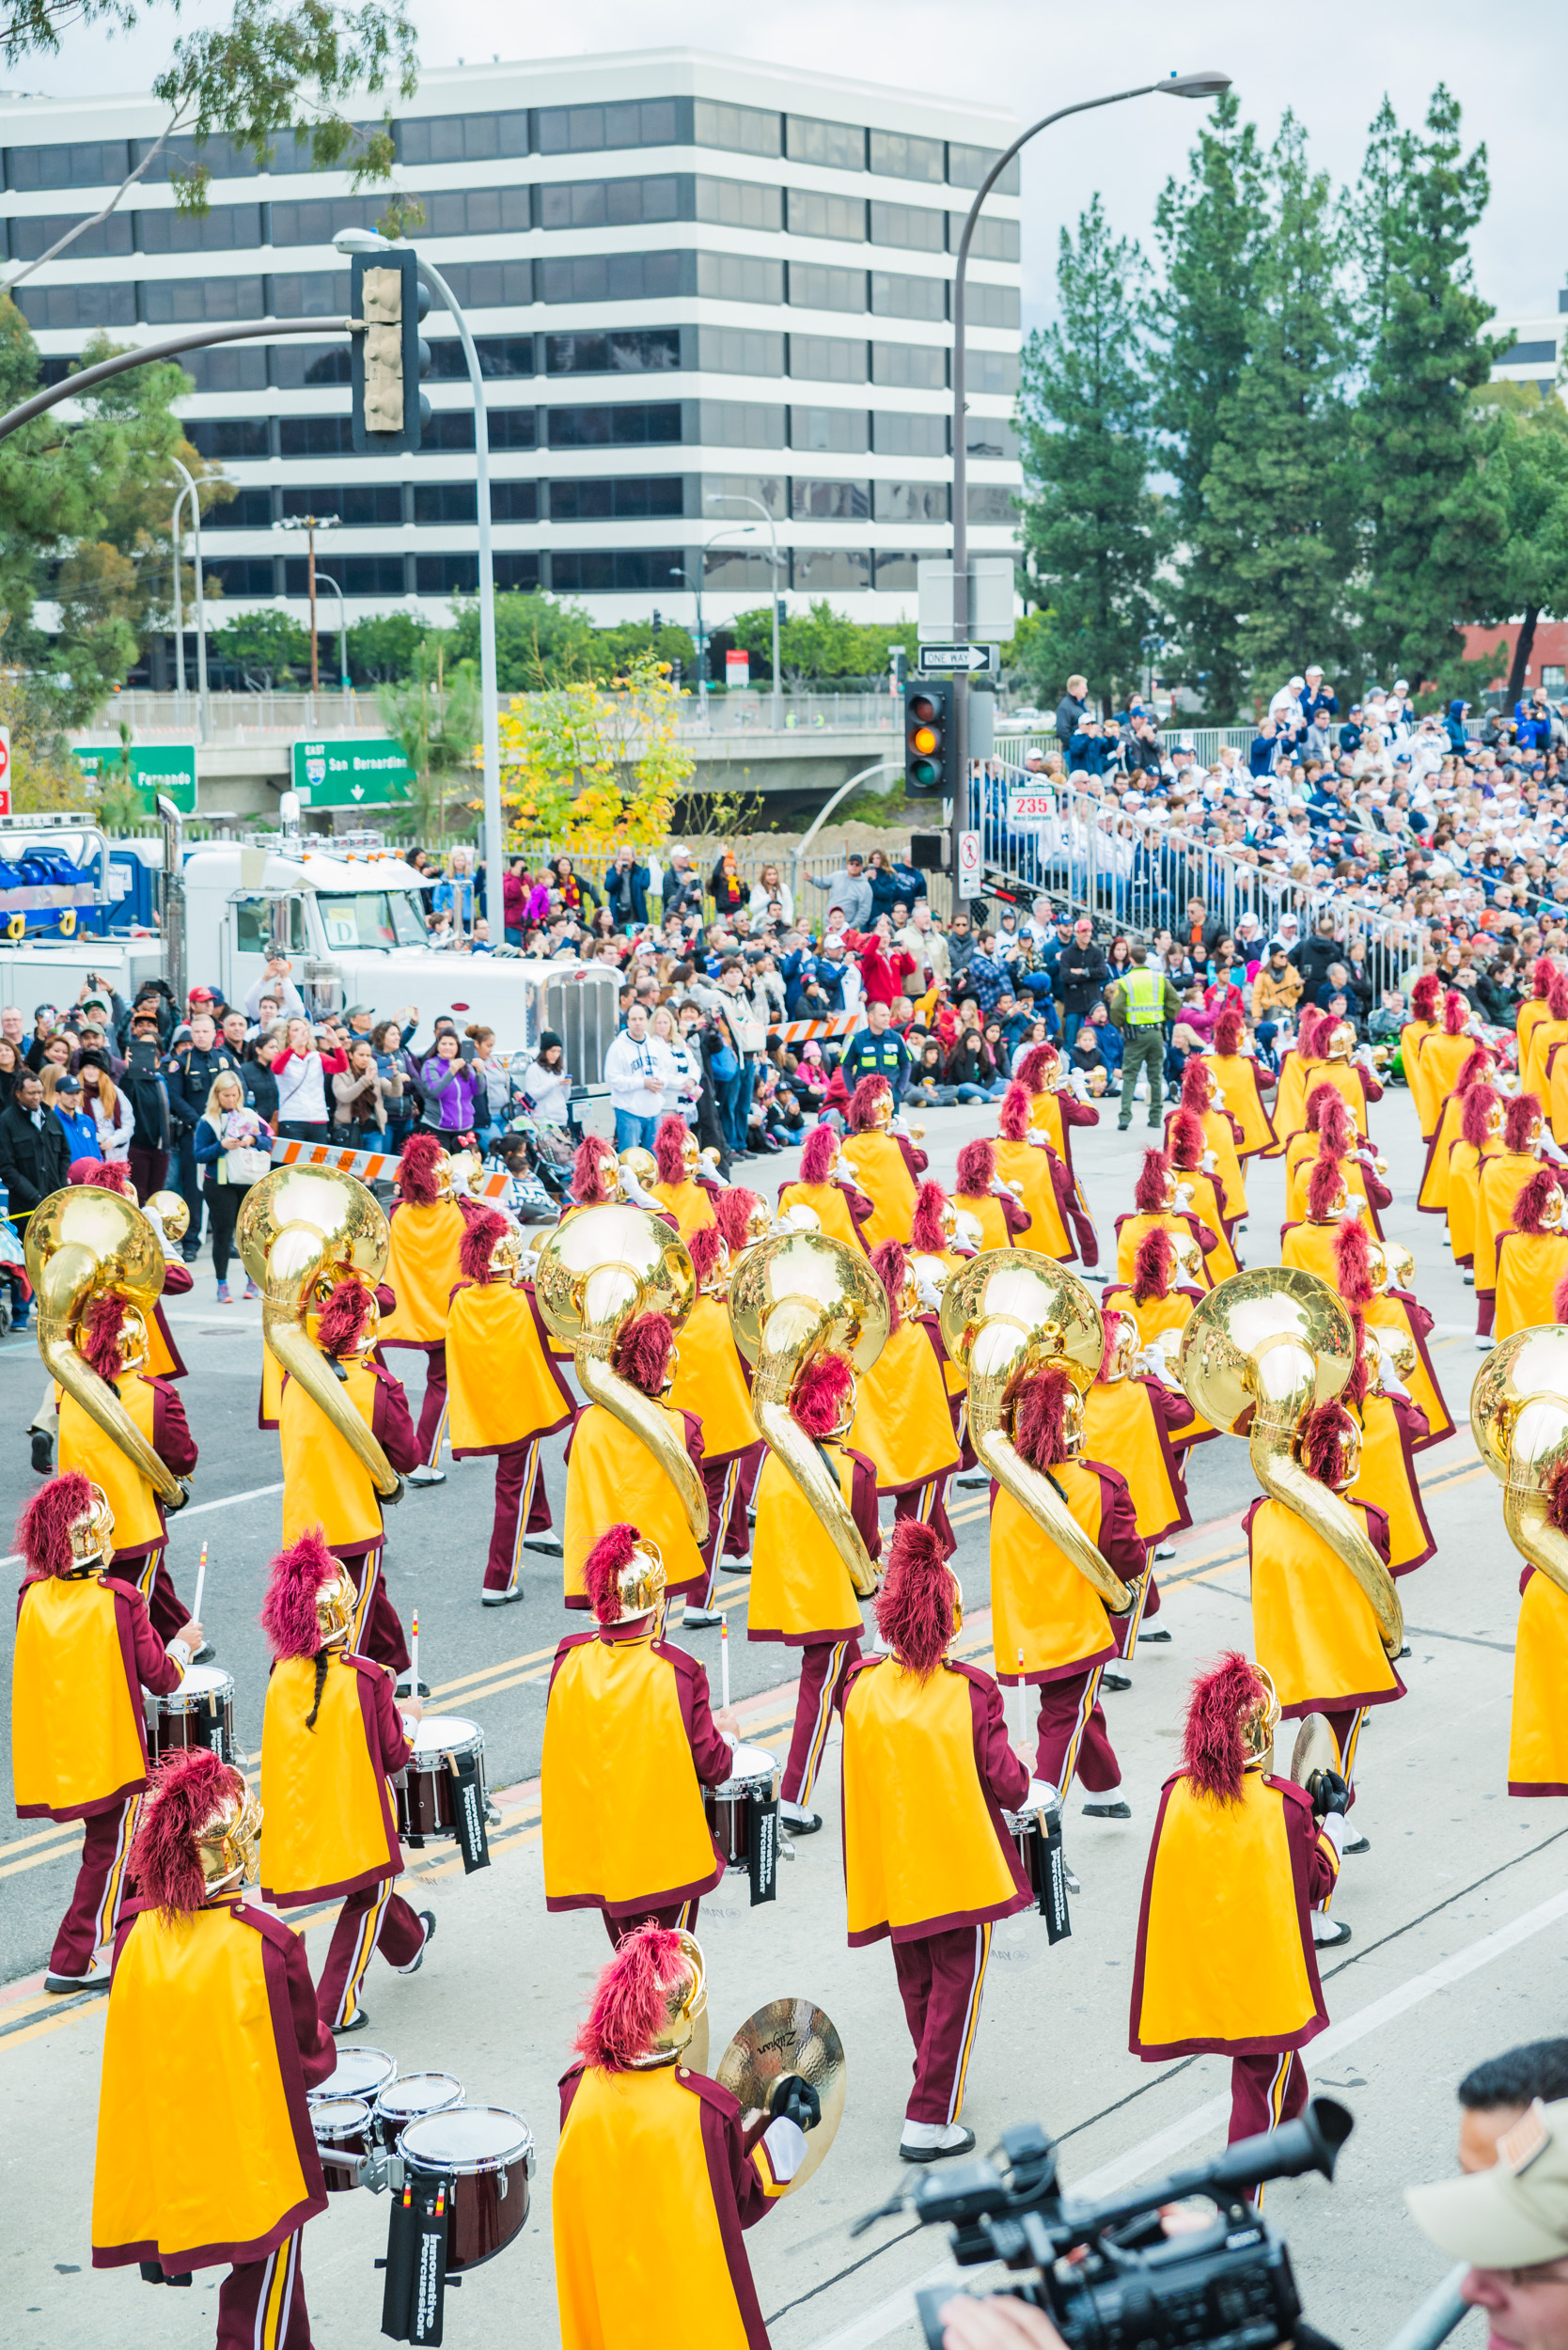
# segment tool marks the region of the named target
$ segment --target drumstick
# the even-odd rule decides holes
[[[417,1699],[419,1695],[419,1680],[418,1658],[419,1632],[417,1609],[414,1609],[412,1617],[411,1696]]]
[[[208,1557],[208,1543],[204,1542],[201,1548],[195,1601],[192,1612],[193,1619],[199,1623],[201,1618],[201,1608]]]
[[[722,1709],[728,1711],[730,1704],[729,1644],[729,1635],[727,1614],[721,1624],[721,1698]]]
[[[1018,1736],[1021,1747],[1027,1744],[1027,1684],[1023,1679],[1025,1659],[1022,1645],[1018,1652],[1019,1680],[1017,1690]]]

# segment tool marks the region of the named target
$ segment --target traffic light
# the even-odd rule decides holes
[[[905,792],[920,796],[949,793],[951,787],[951,744],[954,685],[950,680],[922,680],[908,687],[904,695],[905,756]]]
[[[429,400],[416,386],[431,366],[430,349],[418,331],[429,306],[429,293],[418,281],[416,257],[411,249],[392,248],[384,253],[353,256],[351,286],[352,317],[366,321],[365,331],[351,336],[353,446],[357,453],[394,455],[418,450],[431,413]]]

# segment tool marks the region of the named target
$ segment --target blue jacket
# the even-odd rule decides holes
[[[1110,763],[1111,747],[1103,737],[1091,737],[1077,731],[1067,745],[1067,762],[1070,771],[1080,769],[1090,776],[1103,776]]]
[[[90,1115],[85,1112],[68,1114],[57,1102],[54,1104],[55,1114],[66,1136],[71,1162],[85,1158],[101,1159],[102,1154],[97,1136],[96,1126]]]
[[[1465,705],[1463,698],[1455,698],[1449,704],[1444,721],[1445,732],[1452,749],[1461,753],[1466,749],[1467,739],[1463,715]]]
[[[1248,751],[1249,773],[1258,778],[1272,774],[1279,744],[1279,737],[1268,738],[1260,733],[1253,741]]]
[[[604,875],[604,902],[618,923],[641,927],[648,922],[647,891],[651,877],[650,867],[635,862],[625,869],[623,881],[620,869],[612,864]]]
[[[846,957],[835,964],[829,957],[814,955],[808,949],[795,949],[783,959],[780,968],[786,988],[786,1015],[791,1019],[820,1017],[844,1010],[844,986],[848,965]],[[807,995],[805,991],[813,984],[826,1002]]]

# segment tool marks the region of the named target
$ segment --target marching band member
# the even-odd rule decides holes
[[[1106,1342],[1099,1375],[1083,1397],[1085,1450],[1090,1460],[1115,1463],[1127,1486],[1138,1532],[1151,1557],[1159,1556],[1170,1535],[1192,1525],[1182,1465],[1176,1448],[1179,1434],[1191,1427],[1197,1417],[1187,1398],[1149,1374],[1136,1371],[1131,1358],[1138,1350],[1138,1324],[1135,1315],[1113,1309],[1107,1290],[1103,1306]],[[1151,1592],[1147,1608],[1138,1612],[1158,1613],[1158,1594]],[[1128,1647],[1137,1629],[1133,1623],[1128,1634]]]
[[[1327,1014],[1319,1031],[1319,1047],[1325,1058],[1321,1079],[1333,1085],[1342,1098],[1355,1121],[1356,1130],[1370,1137],[1369,1107],[1384,1099],[1384,1089],[1371,1065],[1357,1056],[1355,1026],[1348,1020],[1334,1021]]]
[[[572,1209],[592,1205],[616,1204],[624,1198],[617,1154],[609,1142],[593,1134],[585,1135],[574,1154],[570,1187]]]
[[[689,1242],[694,1231],[715,1225],[711,1187],[697,1181],[696,1171],[702,1164],[696,1138],[682,1118],[672,1115],[661,1119],[655,1132],[654,1157],[658,1178],[650,1187],[652,1198],[663,1208],[673,1214],[682,1237]]]
[[[806,2156],[805,2134],[821,2121],[818,2093],[796,2074],[779,2076],[763,2126],[744,2129],[733,2094],[682,2060],[706,2002],[703,1953],[690,1935],[647,1924],[623,1943],[599,1978],[591,2012],[575,2043],[575,2060],[560,2081],[561,2126],[551,2185],[555,2265],[562,2350],[624,2350],[632,2342],[689,2341],[708,2350],[767,2350],[768,2339],[741,2235],[773,2210]],[[606,2214],[635,2215],[635,2230],[606,2224]]]
[[[1262,1098],[1262,1087],[1256,1058],[1242,1053],[1246,1026],[1244,1012],[1232,1006],[1220,1012],[1215,1023],[1213,1050],[1199,1057],[1214,1079],[1226,1109],[1240,1131],[1235,1148],[1239,1161],[1267,1152],[1276,1141],[1275,1126]]]
[[[1335,1279],[1335,1242],[1341,1221],[1357,1214],[1345,1176],[1344,1161],[1331,1152],[1322,1152],[1315,1162],[1308,1186],[1306,1216],[1281,1227],[1281,1262],[1286,1266],[1307,1269],[1332,1284]]]
[[[1179,1243],[1184,1237],[1200,1251],[1200,1277],[1205,1289],[1214,1286],[1204,1260],[1215,1245],[1215,1237],[1187,1207],[1178,1207],[1178,1178],[1168,1152],[1152,1145],[1147,1151],[1135,1191],[1135,1212],[1117,1218],[1117,1281],[1128,1285],[1140,1246],[1152,1231],[1166,1230]]]
[[[933,1526],[949,1552],[956,1546],[945,1507],[946,1480],[961,1463],[944,1373],[944,1355],[935,1316],[921,1311],[917,1288],[902,1246],[885,1241],[872,1251],[871,1262],[887,1297],[890,1334],[874,1365],[860,1376],[855,1414],[847,1440],[850,1449],[875,1463],[878,1498],[896,1496],[895,1519],[912,1518]]]
[[[547,1698],[541,1776],[546,1909],[598,1908],[612,1944],[619,1946],[644,1922],[694,1930],[700,1899],[722,1882],[726,1864],[704,1816],[702,1791],[732,1777],[735,1715],[712,1713],[706,1672],[693,1655],[665,1641],[666,1574],[658,1547],[630,1524],[617,1524],[599,1537],[584,1569],[595,1629],[565,1635],[557,1648]]]
[[[218,2292],[217,2340],[222,2350],[309,2350],[310,2328],[301,2279],[300,2240],[305,2223],[328,2207],[306,2098],[335,2069],[337,2052],[321,2021],[301,1936],[245,1894],[255,1876],[259,1810],[239,1771],[203,1748],[170,1758],[148,1795],[132,1858],[141,1896],[120,1925],[104,2036],[92,2216],[93,2267],[138,2266],[149,2282],[190,2284],[194,2269],[228,2264]],[[243,2158],[225,2160],[207,2133],[190,2128],[190,2106],[178,2058],[199,2049],[202,2079]]]
[[[1437,1152],[1438,1163],[1446,1168],[1447,1142],[1452,1138],[1453,1124],[1447,1106],[1460,1085],[1460,1075],[1477,1043],[1470,1032],[1471,1010],[1465,997],[1451,989],[1444,998],[1441,1023],[1419,1042],[1417,1065],[1425,1098],[1438,1114],[1429,1139],[1428,1170],[1434,1166],[1433,1152]]]
[[[1394,1286],[1388,1244],[1372,1242],[1358,1219],[1353,1218],[1341,1223],[1334,1244],[1335,1280],[1341,1296],[1353,1311],[1360,1312],[1368,1331],[1387,1333],[1390,1351],[1409,1364],[1401,1371],[1411,1399],[1426,1424],[1424,1433],[1412,1437],[1412,1450],[1419,1453],[1445,1440],[1455,1425],[1444,1401],[1426,1345],[1434,1318],[1412,1293]]]
[[[1414,1463],[1414,1451],[1428,1433],[1424,1414],[1415,1405],[1375,1339],[1369,1336],[1358,1310],[1351,1309],[1357,1349],[1356,1368],[1339,1399],[1356,1419],[1360,1434],[1359,1468],[1346,1491],[1351,1500],[1371,1503],[1388,1520],[1388,1569],[1395,1578],[1414,1571],[1435,1555],[1436,1546],[1424,1509]]]
[[[1076,1197],[1066,1166],[1043,1135],[1030,1133],[1028,1095],[1014,1082],[1004,1098],[998,1115],[998,1137],[992,1146],[996,1169],[1003,1182],[1020,1197],[1030,1222],[1014,1234],[1011,1246],[1038,1251],[1066,1263],[1078,1256],[1087,1267],[1098,1262],[1098,1241],[1092,1220]]]
[[[1130,1282],[1108,1283],[1103,1293],[1103,1311],[1130,1315],[1137,1329],[1137,1350],[1141,1355],[1157,1351],[1170,1358],[1203,1289],[1182,1278],[1184,1271],[1197,1273],[1201,1254],[1188,1233],[1176,1235],[1160,1227],[1146,1233],[1136,1250]],[[1184,1248],[1187,1261],[1184,1268],[1180,1261]],[[1189,1441],[1197,1440],[1190,1432],[1184,1431]]]
[[[530,1288],[521,1278],[526,1242],[498,1211],[480,1208],[468,1218],[460,1247],[461,1278],[450,1298],[447,1344],[450,1440],[454,1460],[494,1455],[495,1462],[494,1510],[480,1604],[496,1607],[521,1600],[520,1563],[526,1538],[547,1532],[553,1523],[540,1466],[540,1443],[571,1424],[576,1406],[556,1361]],[[536,1544],[559,1552],[559,1542]]]
[[[1529,1521],[1530,1546],[1520,1578],[1521,1606],[1516,1626],[1507,1793],[1515,1798],[1568,1795],[1568,1711],[1561,1699],[1568,1676],[1568,1469],[1560,1462],[1548,1477],[1544,1493],[1530,1492],[1521,1497]],[[1568,1324],[1568,1277],[1559,1278],[1551,1296],[1554,1323]],[[1540,1321],[1539,1292],[1533,1324]]]
[[[655,1455],[604,1405],[594,1402],[579,1412],[568,1448],[563,1569],[565,1606],[587,1609],[586,1562],[602,1528],[631,1514],[655,1543],[666,1565],[668,1597],[699,1603],[710,1579],[681,1494]],[[667,1400],[677,1368],[675,1334],[668,1315],[651,1311],[627,1322],[617,1334],[610,1357],[611,1368],[665,1417],[700,1478],[702,1471],[702,1423],[692,1411],[674,1408]]]
[[[164,1501],[150,1480],[71,1393],[60,1392],[58,1465],[62,1473],[79,1471],[103,1491],[118,1542],[113,1563],[115,1573],[138,1588],[147,1602],[154,1631],[165,1644],[182,1633],[189,1614],[178,1598],[166,1563],[167,1533]],[[94,1294],[81,1319],[75,1342],[89,1369],[112,1387],[160,1461],[176,1478],[188,1478],[195,1469],[199,1456],[176,1387],[149,1371],[149,1328],[140,1309],[114,1291]]]
[[[1474,1247],[1482,1167],[1501,1149],[1505,1108],[1502,1098],[1489,1083],[1474,1084],[1463,1094],[1459,1139],[1450,1147],[1447,1210],[1449,1241],[1455,1264],[1467,1283],[1474,1284]]]
[[[1232,2071],[1229,2139],[1231,2143],[1290,2121],[1307,2105],[1308,2085],[1300,2050],[1327,2025],[1313,1940],[1312,1911],[1333,1892],[1344,1837],[1345,1788],[1333,1773],[1315,1774],[1312,1793],[1274,1772],[1274,1736],[1281,1707],[1267,1672],[1233,1652],[1194,1682],[1185,1717],[1182,1764],[1165,1783],[1145,1872],[1131,2005],[1129,2050],[1148,2063],[1208,2052],[1231,2055]]]
[[[1214,1240],[1207,1253],[1207,1271],[1212,1283],[1224,1279],[1240,1269],[1231,1241],[1231,1221],[1225,1212],[1221,1183],[1199,1118],[1184,1108],[1176,1112],[1168,1123],[1167,1137],[1168,1155],[1184,1190],[1189,1195],[1192,1212]]]
[[[1452,1150],[1463,1135],[1466,1100],[1475,1087],[1489,1084],[1497,1071],[1493,1053],[1466,1037],[1466,1051],[1450,1091],[1441,1098],[1436,1125],[1429,1144],[1417,1200],[1418,1212],[1448,1214]]]
[[[980,1229],[980,1249],[987,1250],[1018,1245],[1018,1235],[1028,1229],[1031,1220],[1028,1210],[998,1172],[995,1144],[983,1137],[965,1144],[958,1151],[954,1207],[975,1219]]]
[[[860,1602],[839,1553],[786,1467],[770,1448],[758,1484],[747,1639],[776,1642],[802,1650],[800,1681],[790,1752],[780,1785],[780,1818],[795,1835],[814,1833],[822,1822],[808,1807],[825,1744],[837,1690],[859,1653],[863,1629]],[[880,1556],[875,1464],[846,1443],[856,1410],[855,1374],[844,1357],[825,1353],[806,1363],[789,1402],[792,1418],[826,1461],[871,1559]]]
[[[906,1520],[892,1531],[886,1579],[875,1604],[877,1627],[888,1653],[859,1659],[841,1686],[843,1855],[851,1948],[888,1938],[916,2062],[900,2146],[902,2160],[924,2164],[970,2152],[977,2140],[961,2118],[983,1993],[993,1924],[1031,1905],[1018,1853],[999,1812],[1022,1810],[1029,1792],[1029,1769],[1009,1746],[1001,1690],[989,1674],[948,1655],[963,1623],[962,1593],[934,1528]]]
[[[795,1206],[807,1206],[816,1214],[823,1233],[858,1246],[863,1230],[872,1214],[872,1202],[851,1180],[840,1153],[837,1132],[825,1122],[814,1126],[803,1144],[799,1178],[779,1186],[778,1206],[780,1216]]]
[[[1552,1042],[1544,1050],[1547,1119],[1555,1141],[1561,1146],[1568,1146],[1568,1055],[1560,1042]]]
[[[942,1340],[939,1319],[941,1293],[952,1273],[967,1262],[979,1249],[960,1245],[960,1212],[937,1183],[924,1182],[917,1196],[909,1264],[925,1324],[938,1357],[955,1440],[960,1448],[960,1469],[973,1470],[976,1462],[966,1434],[967,1376],[963,1367],[949,1357]],[[980,1228],[971,1220],[965,1219],[968,1235],[974,1236]]]
[[[382,1497],[370,1474],[347,1438],[295,1379],[285,1377],[279,1403],[279,1436],[283,1473],[282,1546],[287,1550],[311,1531],[320,1530],[329,1549],[347,1568],[358,1593],[353,1648],[400,1673],[410,1663],[402,1628],[381,1573],[385,1530]],[[394,1471],[405,1475],[420,1458],[403,1387],[376,1359],[378,1311],[375,1295],[353,1276],[338,1280],[321,1308],[307,1313],[306,1328],[313,1343],[342,1378],[347,1403],[368,1426]]]
[[[720,1622],[722,1615],[712,1607],[714,1588],[722,1558],[745,1559],[751,1545],[747,1510],[766,1450],[752,1417],[749,1382],[733,1337],[726,1303],[730,1273],[728,1248],[716,1223],[695,1230],[686,1237],[697,1286],[697,1298],[680,1334],[670,1403],[699,1421],[702,1433],[702,1467],[709,1510],[709,1535],[701,1549],[709,1574],[698,1606],[687,1604],[683,1622],[689,1628]]]
[[[1535,1027],[1548,1017],[1549,994],[1553,981],[1561,976],[1558,965],[1550,956],[1543,954],[1534,963],[1531,972],[1531,995],[1521,1003],[1516,1015],[1515,1029],[1518,1072],[1522,1085],[1529,1047]]]
[[[1002,1684],[1039,1686],[1036,1776],[1058,1787],[1064,1802],[1075,1775],[1092,1798],[1082,1806],[1087,1817],[1130,1818],[1099,1698],[1100,1674],[1119,1653],[1114,1621],[1099,1592],[1009,1492],[992,1486],[990,1564],[995,1671]],[[1012,1398],[1011,1443],[1025,1465],[1049,1476],[1058,1493],[1112,1573],[1132,1589],[1145,1571],[1147,1556],[1126,1481],[1118,1469],[1084,1455],[1084,1406],[1065,1370],[1053,1366],[1026,1375]]]
[[[1538,1015],[1519,1051],[1520,1090],[1544,1097],[1548,1089],[1547,1071],[1552,1054],[1559,1044],[1568,1040],[1568,978],[1554,969],[1547,989],[1544,1018]]]
[[[1249,1547],[1254,1644],[1259,1665],[1269,1673],[1286,1718],[1323,1712],[1335,1737],[1339,1774],[1353,1788],[1359,1734],[1370,1709],[1403,1699],[1405,1688],[1387,1653],[1370,1597],[1323,1533],[1305,1517],[1277,1499],[1259,1497],[1242,1521]],[[1309,1412],[1294,1449],[1300,1466],[1313,1482],[1341,1496],[1356,1481],[1361,1432],[1350,1413],[1331,1402]],[[1363,1501],[1346,1503],[1374,1552],[1387,1563],[1389,1548],[1388,1522],[1380,1508]],[[1321,1942],[1348,1941],[1349,1928],[1325,1921],[1313,1930]],[[1343,1848],[1364,1848],[1357,1838]]]
[[[1419,1048],[1426,1038],[1438,1030],[1443,987],[1437,973],[1427,973],[1417,979],[1410,992],[1410,1017],[1401,1028],[1399,1049],[1400,1066],[1412,1097],[1423,1139],[1429,1139],[1441,1104],[1433,1094],[1430,1074],[1419,1067]]]
[[[1197,1121],[1202,1136],[1201,1152],[1209,1153],[1227,1229],[1247,1216],[1247,1202],[1239,1150],[1244,1131],[1231,1112],[1205,1059],[1196,1056],[1188,1059],[1184,1070],[1180,1098],[1167,1118],[1166,1147],[1171,1149],[1170,1134],[1179,1117],[1186,1114]]]
[[[1539,1170],[1553,1164],[1543,1145],[1544,1123],[1538,1096],[1523,1091],[1509,1102],[1505,1115],[1501,1151],[1489,1158],[1481,1171],[1478,1186],[1474,1256],[1478,1350],[1489,1352],[1496,1304],[1497,1270],[1496,1264],[1497,1234],[1513,1224],[1515,1204],[1520,1193]],[[1544,1030],[1543,1023],[1536,1032],[1538,1040]]]
[[[417,1972],[436,1924],[432,1911],[416,1912],[393,1888],[403,1868],[389,1780],[406,1766],[414,1750],[408,1728],[423,1715],[417,1695],[397,1701],[390,1670],[348,1648],[357,1608],[353,1580],[316,1530],[274,1557],[259,1619],[274,1657],[263,1716],[260,1799],[267,1816],[262,1896],[280,1910],[342,1900],[317,1994],[321,2023],[337,2034],[358,2033],[370,2020],[359,1998],[375,1950],[400,1974]]]
[[[1319,1081],[1309,1090],[1305,1108],[1305,1126],[1290,1137],[1284,1152],[1285,1196],[1287,1219],[1301,1214],[1305,1184],[1321,1147],[1324,1120],[1329,1119],[1334,1135],[1332,1147],[1339,1155],[1348,1154],[1362,1138],[1336,1089],[1325,1081]]]
[[[1380,1161],[1356,1125],[1340,1094],[1325,1086],[1314,1089],[1312,1102],[1319,1104],[1315,1153],[1292,1160],[1292,1154],[1309,1139],[1306,1136],[1293,1136],[1287,1150],[1287,1220],[1299,1220],[1305,1211],[1307,1190],[1318,1157],[1334,1157],[1339,1161],[1355,1211],[1380,1239],[1379,1213],[1391,1205],[1392,1193],[1379,1173]]]
[[[895,1127],[896,1109],[892,1090],[886,1076],[875,1073],[859,1079],[848,1105],[849,1135],[839,1152],[857,1188],[872,1201],[872,1210],[859,1235],[868,1252],[884,1239],[908,1240],[913,1215],[916,1186],[927,1168],[928,1159],[904,1131]]]
[[[1071,1135],[1074,1127],[1093,1127],[1099,1124],[1099,1110],[1091,1104],[1078,1100],[1070,1083],[1064,1081],[1060,1056],[1056,1045],[1046,1042],[1031,1048],[1019,1063],[1014,1077],[1029,1097],[1029,1119],[1031,1130],[1043,1133],[1065,1166],[1075,1194],[1079,1190],[1072,1158]]]
[[[446,1478],[438,1464],[447,1416],[447,1336],[450,1295],[463,1277],[460,1251],[467,1222],[454,1190],[448,1156],[431,1134],[416,1131],[405,1143],[396,1169],[398,1197],[391,1211],[386,1279],[397,1304],[380,1329],[382,1348],[416,1350],[425,1355],[426,1386],[416,1434],[418,1461],[408,1476],[415,1485],[439,1484]]]
[[[773,1220],[760,1195],[742,1185],[731,1184],[718,1194],[714,1203],[715,1217],[729,1255],[731,1276],[744,1251],[771,1230]]]
[[[160,1214],[144,1202],[141,1209],[160,1237],[164,1257],[164,1292],[154,1300],[149,1328],[149,1370],[151,1376],[180,1379],[189,1374],[168,1325],[164,1297],[188,1293],[194,1286],[193,1273],[166,1233]],[[117,1191],[135,1203],[136,1196],[128,1162],[92,1160],[73,1162],[69,1173],[71,1183]]]
[[[142,1690],[165,1695],[178,1687],[203,1635],[194,1621],[166,1643],[158,1637],[134,1581],[113,1573],[115,1524],[104,1493],[79,1471],[70,1471],[35,1491],[18,1520],[15,1538],[26,1571],[19,1594],[12,1671],[13,1788],[19,1818],[84,1822],[82,1858],[71,1903],[55,1938],[43,1986],[51,1994],[106,1989],[109,1972],[94,1968],[94,1950],[112,1941],[125,1894],[127,1859],[149,1768]]]
[[[1304,1126],[1307,1094],[1326,1073],[1326,1052],[1322,1048],[1330,1023],[1327,1014],[1309,1006],[1300,1013],[1295,1045],[1283,1056],[1280,1063],[1273,1119],[1276,1145],[1263,1155],[1278,1156],[1292,1135]]]
[[[1498,1233],[1496,1247],[1496,1307],[1492,1336],[1499,1340],[1540,1323],[1542,1300],[1556,1293],[1568,1272],[1568,1232],[1563,1230],[1564,1201],[1558,1172],[1544,1167],[1517,1192],[1511,1227]]]

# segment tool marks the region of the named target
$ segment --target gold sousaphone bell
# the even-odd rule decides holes
[[[1524,1559],[1568,1593],[1568,1539],[1549,1522],[1549,1505],[1558,1476],[1568,1462],[1568,1326],[1547,1325],[1525,1329],[1498,1342],[1483,1363],[1473,1385],[1470,1404],[1471,1425],[1482,1458],[1503,1486],[1505,1524],[1510,1537]]]

